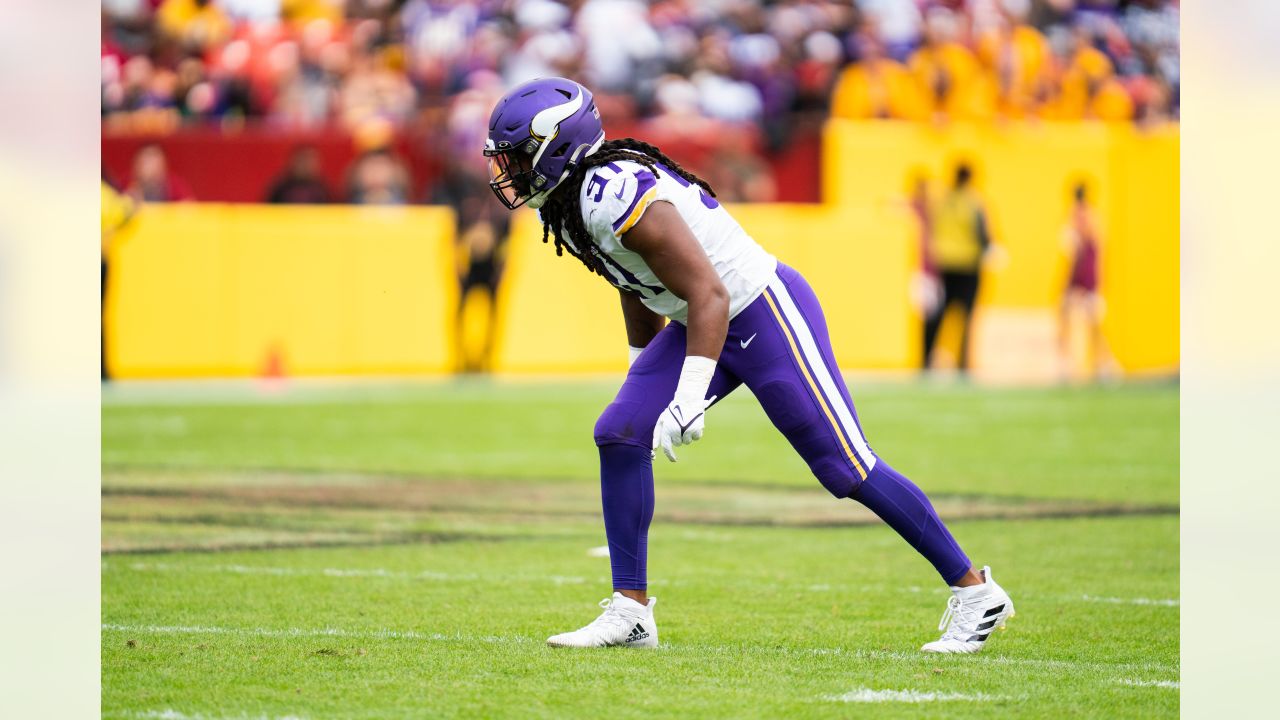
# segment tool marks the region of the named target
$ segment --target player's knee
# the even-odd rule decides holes
[[[843,499],[853,495],[862,481],[860,474],[846,462],[835,459],[823,458],[810,463],[811,471],[827,491],[831,493],[834,497]]]
[[[594,438],[597,445],[618,443],[649,446],[652,440],[653,422],[649,422],[646,430],[640,416],[642,408],[639,403],[619,402],[615,401],[608,406],[599,417],[594,428]]]

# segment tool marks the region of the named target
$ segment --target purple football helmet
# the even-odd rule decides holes
[[[526,203],[535,208],[541,207],[550,191],[571,174],[579,162],[598,148],[605,138],[599,114],[589,90],[574,81],[562,78],[542,78],[520,85],[503,96],[492,112],[484,155],[489,159],[490,187],[507,208],[513,209]]]

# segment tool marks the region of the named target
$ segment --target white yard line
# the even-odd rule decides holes
[[[395,638],[445,640],[451,638],[440,633],[424,634],[412,631],[401,631],[384,629],[368,631],[355,631],[336,628],[236,628],[216,626],[194,626],[129,625],[110,623],[103,623],[101,627],[105,631],[127,632],[154,634],[217,634],[264,637],[334,637],[357,638]]]
[[[421,581],[476,581],[485,577],[476,573],[450,573],[430,570],[412,571],[400,571],[381,568],[313,568],[266,566],[231,564],[209,565],[198,564],[186,565],[159,563],[134,562],[127,565],[130,570],[146,572],[197,572],[281,576],[320,576],[338,578],[376,578]],[[557,585],[587,584],[588,578],[580,576],[539,575],[535,579],[548,581]],[[104,562],[101,569],[106,570],[109,566]],[[504,574],[504,578],[510,579],[512,575]]]
[[[876,690],[868,688],[859,688],[840,695],[827,696],[828,700],[851,703],[920,703],[962,701],[986,701],[1001,700],[1006,698],[979,693],[968,694],[954,693],[925,692],[913,690]]]
[[[1179,674],[1179,667],[1173,664],[1157,663],[1115,663],[1035,658],[1020,658],[986,654],[967,656],[961,661],[968,664],[983,664],[1079,671],[1087,670],[1102,673],[1139,672]],[[659,650],[668,651],[691,650],[729,655],[739,655],[745,652],[757,652],[804,655],[826,655],[847,657],[851,660],[937,661],[936,656],[929,656],[916,651],[868,650],[863,649],[760,647],[745,648],[681,643],[677,646],[664,646]]]
[[[187,713],[171,709],[162,710],[136,711],[123,716],[124,717],[152,720],[305,720],[300,716],[292,715],[278,716],[256,715],[236,715],[232,716],[216,715],[208,715],[200,713]]]
[[[326,637],[368,639],[405,639],[497,643],[518,643],[531,642],[531,638],[516,636],[479,636],[456,634],[426,633],[404,630],[381,629],[362,631],[337,628],[241,628],[217,626],[155,625],[130,625],[110,623],[102,623],[101,628],[105,631],[144,634],[228,635],[254,637]]]
[[[174,572],[200,572],[256,575],[350,577],[364,578],[368,577],[415,580],[460,581],[471,581],[480,579],[480,575],[473,573],[449,573],[427,570],[413,572],[388,570],[383,568],[317,568],[283,567],[231,564],[211,565],[193,564],[187,565],[156,563],[135,562],[128,565],[129,569],[137,571]]]
[[[1180,689],[1180,681],[1152,680],[1126,679],[1120,679],[1116,681],[1120,684],[1138,687],[1150,687],[1170,689]]]
[[[1142,605],[1172,607],[1180,607],[1180,599],[1156,599],[1137,597],[1139,598],[1126,598],[1093,596],[1085,594],[1079,597],[1079,600],[1086,602],[1100,603]]]

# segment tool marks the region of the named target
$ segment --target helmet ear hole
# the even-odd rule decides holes
[[[569,147],[569,143],[563,143],[553,151],[550,157],[555,158],[563,157],[566,153]]]

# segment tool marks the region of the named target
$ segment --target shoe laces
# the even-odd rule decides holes
[[[614,603],[612,598],[604,598],[598,604],[603,610],[602,614],[595,619],[588,627],[603,626],[610,626],[624,629],[628,629],[631,624],[636,621],[632,618],[628,617],[621,608]]]
[[[966,603],[957,595],[953,595],[948,602],[938,626],[938,631],[945,631],[942,639],[955,638],[962,634],[966,634],[971,630],[971,626],[976,624],[980,608]]]

